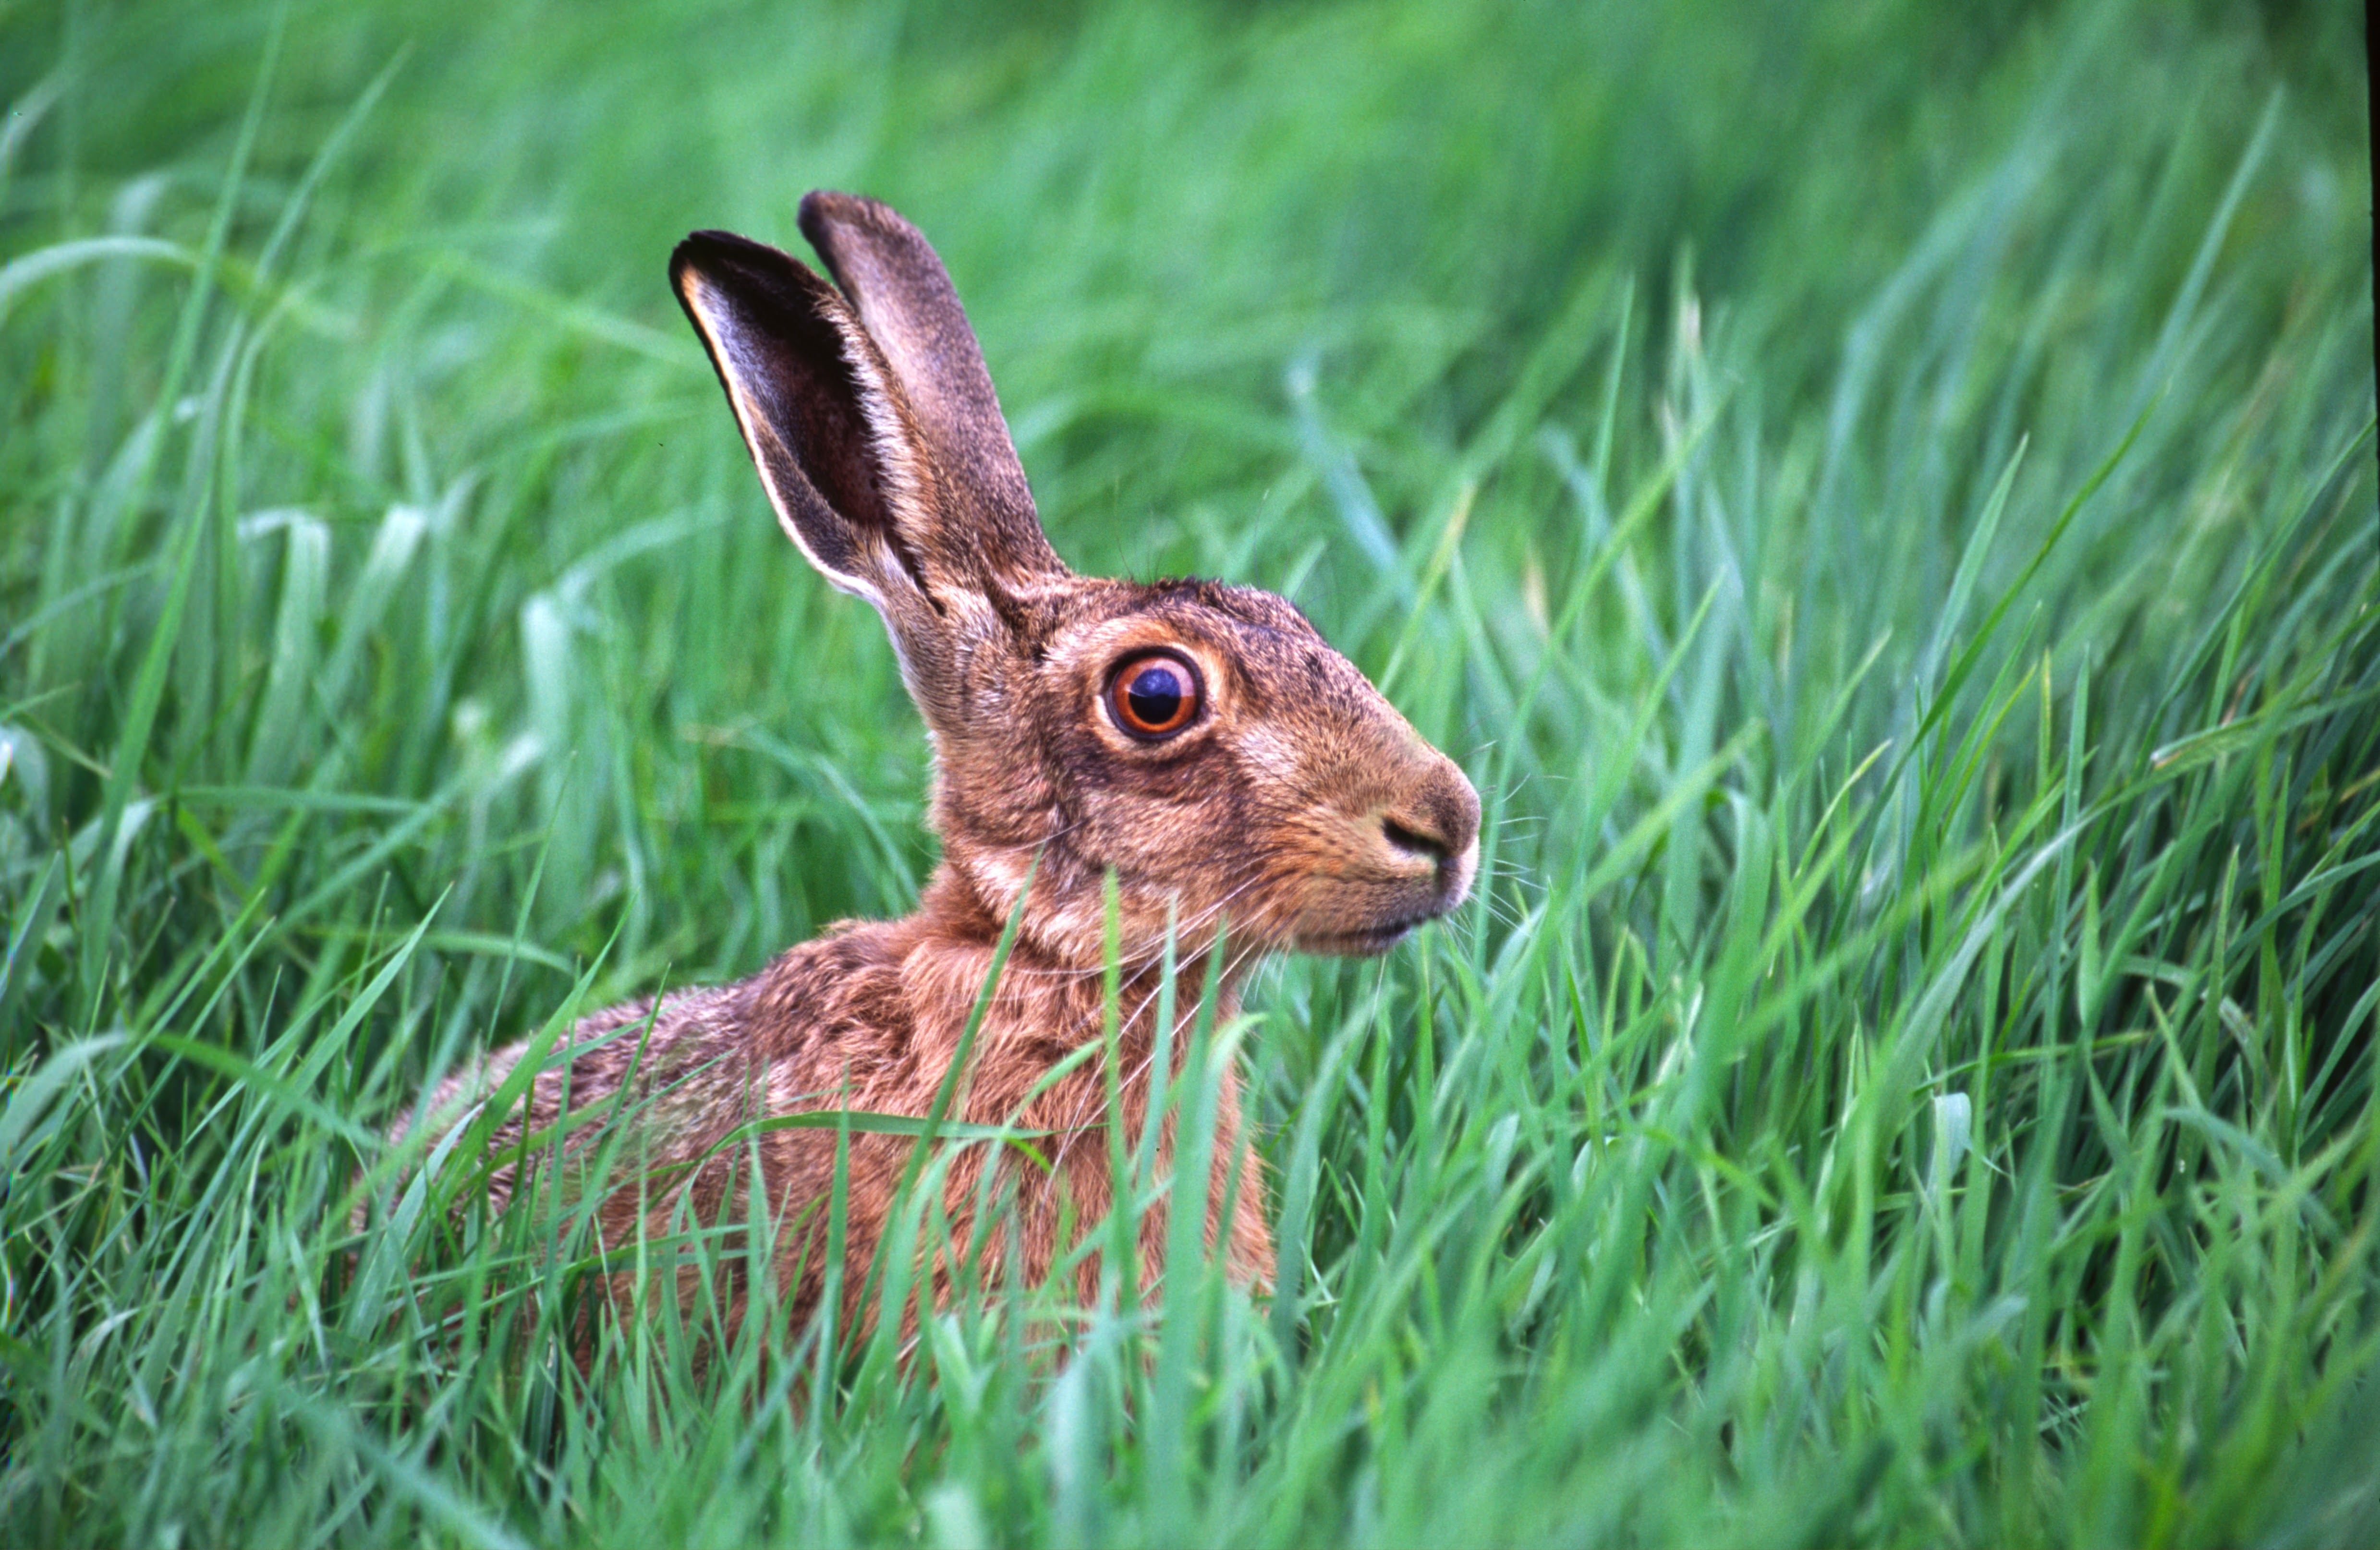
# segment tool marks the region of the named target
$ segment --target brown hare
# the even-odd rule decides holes
[[[1050,1082],[1051,1069],[1105,1033],[1109,874],[1120,911],[1122,1112],[1135,1141],[1146,1118],[1159,1038],[1156,1010],[1169,923],[1177,941],[1178,1011],[1186,1023],[1220,943],[1219,1022],[1234,1014],[1246,970],[1266,951],[1377,954],[1466,897],[1480,813],[1475,791],[1291,604],[1266,592],[1195,579],[1147,584],[1075,576],[1048,544],[976,340],[938,255],[905,220],[875,200],[817,191],[798,217],[834,284],[779,250],[724,232],[694,233],[672,255],[671,282],[713,363],[783,530],[832,585],[867,599],[883,618],[935,752],[930,818],[944,853],[914,914],[892,922],[843,922],[739,983],[625,1004],[580,1021],[490,1144],[539,1157],[567,1107],[567,1150],[596,1147],[617,1099],[639,1105],[635,1146],[616,1149],[594,1226],[606,1247],[750,1220],[753,1155],[776,1237],[765,1246],[790,1319],[805,1320],[820,1298],[838,1138],[832,1128],[764,1128],[720,1144],[758,1118],[830,1108],[925,1117],[950,1071],[1011,917],[1019,924],[948,1119],[1043,1132],[1039,1166],[991,1146],[968,1146],[943,1179],[953,1241],[966,1243],[982,1199],[1013,1194],[991,1270],[1042,1280],[1071,1257],[1085,1302],[1096,1296],[1099,1260],[1073,1241],[1111,1205],[1108,1072],[1093,1056]],[[1205,1241],[1240,1284],[1267,1284],[1274,1258],[1235,1072],[1222,1071]],[[917,1142],[865,1130],[849,1134],[844,1288],[856,1299]],[[443,1084],[422,1112],[448,1129],[524,1058],[517,1044]],[[714,1291],[731,1328],[745,1314],[743,1260],[731,1254]],[[1162,1271],[1164,1212],[1151,1212],[1136,1248],[1144,1284]],[[491,1175],[498,1207],[520,1181],[508,1162]],[[610,1284],[625,1306],[651,1259]],[[937,1249],[928,1299],[942,1291],[950,1256]],[[1166,1176],[1172,1125],[1161,1125],[1156,1176]],[[682,1299],[699,1284],[689,1263],[675,1272]]]

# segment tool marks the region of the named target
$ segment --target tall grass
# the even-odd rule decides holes
[[[1935,7],[1058,6],[998,21],[966,9],[65,5],[0,15],[0,1519],[8,1543],[2369,1542],[2380,1533],[2380,603],[2365,121],[2345,10],[2055,5],[1955,19]],[[626,994],[746,973],[835,917],[905,909],[925,871],[922,745],[875,621],[815,581],[778,537],[660,268],[684,229],[723,224],[785,241],[809,186],[878,192],[926,227],[969,301],[1057,546],[1086,570],[1222,574],[1291,594],[1481,786],[1490,815],[1477,902],[1386,963],[1269,969],[1243,1024],[1205,1028],[1173,1100],[1193,1140],[1220,1060],[1249,1073],[1281,1256],[1269,1300],[1178,1259],[1157,1308],[965,1296],[902,1340],[754,1321],[731,1343],[668,1315],[613,1330],[590,1374],[568,1355],[589,1240],[568,1199],[454,1220],[475,1159],[385,1146],[381,1125],[458,1060]],[[1155,1176],[1121,1211],[1177,1209]]]

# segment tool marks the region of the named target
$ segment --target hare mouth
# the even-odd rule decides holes
[[[1375,926],[1338,931],[1310,931],[1298,933],[1293,944],[1299,951],[1328,956],[1376,956],[1394,947],[1434,915],[1420,914]]]

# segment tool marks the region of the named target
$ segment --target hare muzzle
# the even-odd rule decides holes
[[[1419,745],[1387,797],[1336,817],[1315,867],[1315,883],[1299,920],[1293,944],[1301,951],[1332,955],[1373,955],[1392,948],[1418,926],[1450,913],[1466,899],[1475,868],[1480,807],[1475,788],[1451,759]]]

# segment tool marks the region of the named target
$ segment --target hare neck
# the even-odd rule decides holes
[[[1222,974],[1212,975],[1210,948],[1184,953],[1174,963],[1169,998],[1162,963],[1126,962],[1119,977],[1120,1037],[1126,1049],[1143,1053],[1156,1038],[1160,1014],[1169,1003],[1176,1025],[1172,1044],[1178,1052],[1190,1031],[1213,977],[1211,1024],[1219,1028],[1237,1015],[1253,955],[1226,946]],[[1106,1020],[1106,963],[1102,952],[1071,952],[1027,919],[1019,929],[1002,970],[999,1002],[1040,1000],[1044,1014],[1085,1037],[1097,1035]],[[964,869],[945,860],[928,881],[917,912],[908,922],[919,943],[957,949],[959,958],[977,962],[995,950],[1007,924]]]

